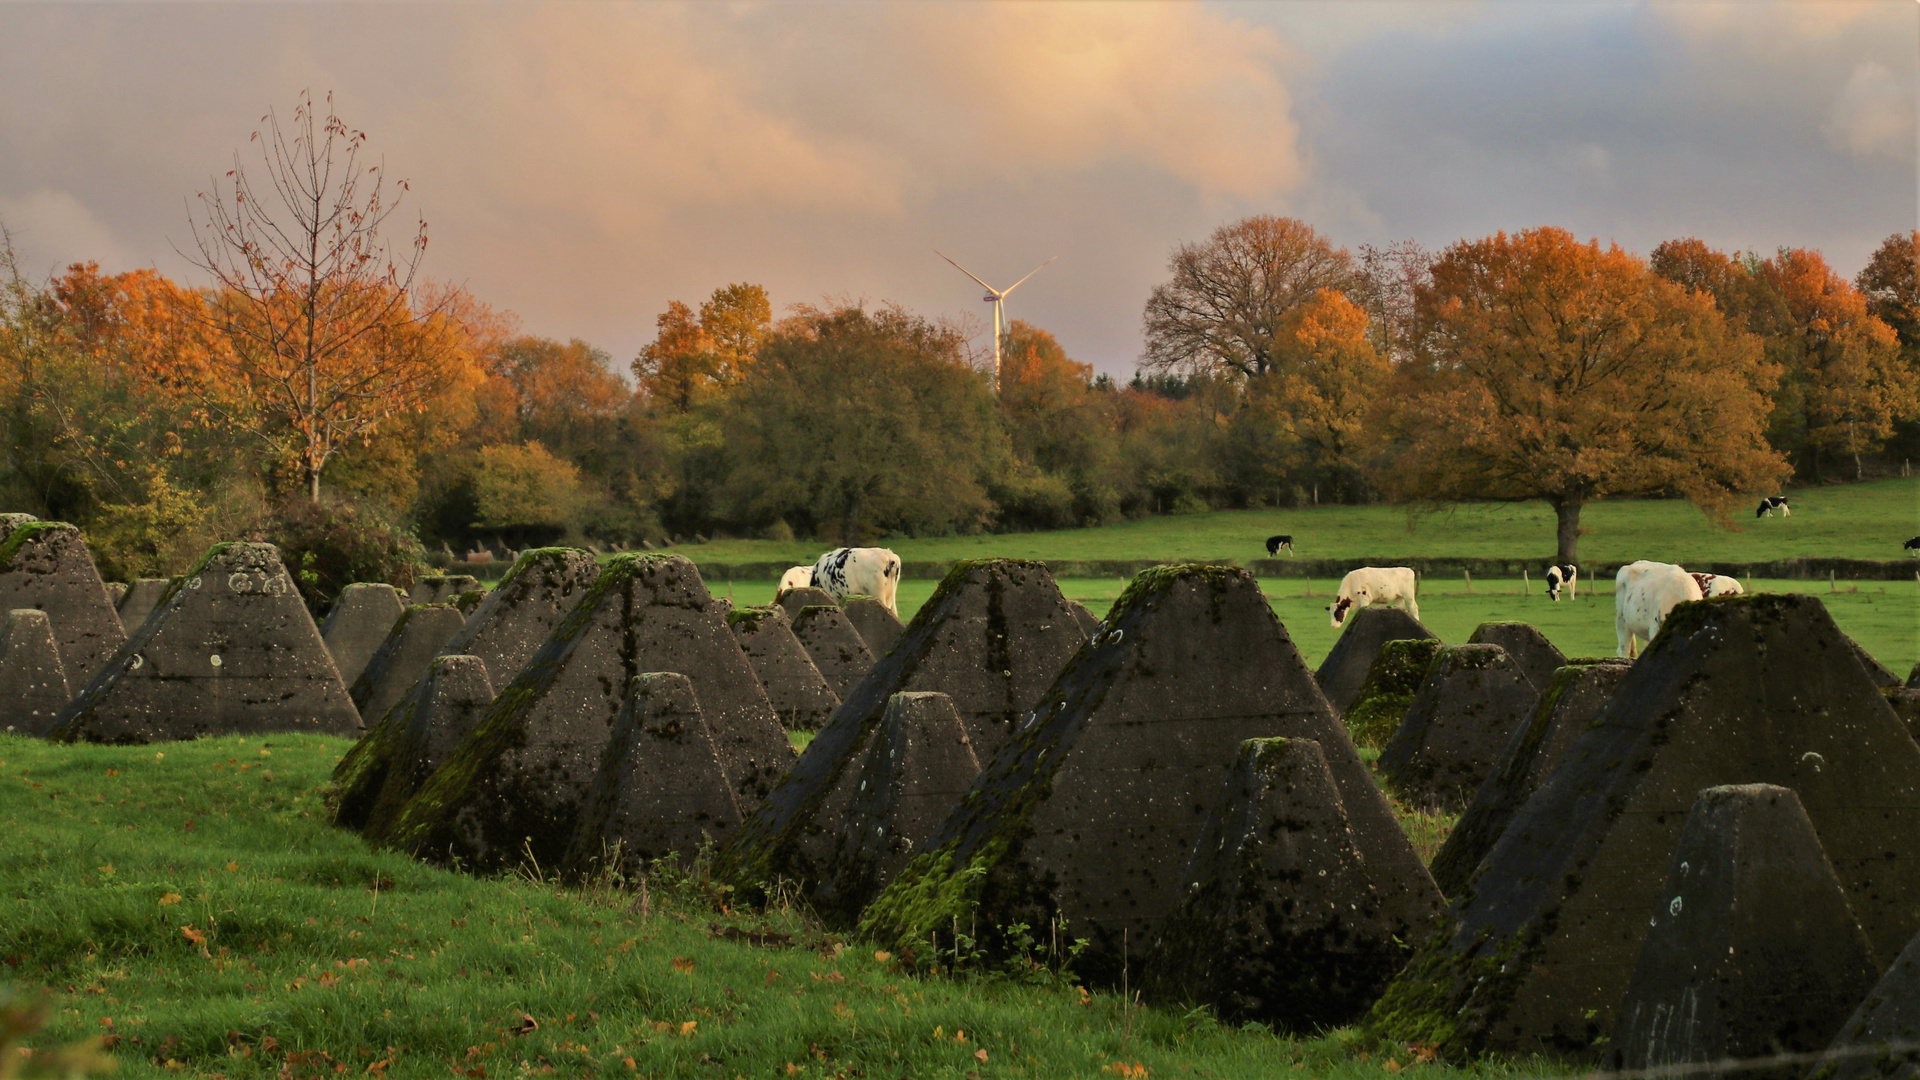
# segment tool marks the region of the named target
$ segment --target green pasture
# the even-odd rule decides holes
[[[0,984],[44,1001],[47,1026],[29,1039],[42,1049],[104,1038],[123,1076],[278,1077],[903,1077],[1296,1077],[1300,1080],[1381,1080],[1411,1072],[1438,1080],[1468,1073],[1418,1060],[1404,1045],[1365,1045],[1350,1030],[1303,1038],[1217,1025],[1206,1012],[1176,1013],[1129,1006],[1120,993],[1087,993],[1041,966],[1020,973],[908,973],[895,958],[821,931],[794,910],[738,911],[696,880],[656,873],[645,893],[608,886],[568,890],[530,875],[482,880],[368,849],[357,836],[325,825],[322,789],[348,741],[315,737],[223,738],[147,747],[60,746],[0,735]],[[1470,1071],[1488,1078],[1547,1071],[1539,1062],[1485,1062]]]
[[[1580,583],[1575,601],[1548,602],[1539,580],[1527,585],[1518,579],[1472,580],[1471,590],[1463,577],[1424,578],[1419,596],[1421,621],[1446,642],[1464,642],[1478,624],[1488,621],[1522,621],[1536,626],[1568,656],[1614,655],[1616,648],[1611,580]],[[1822,582],[1760,579],[1747,583],[1750,591],[1805,592],[1823,599],[1839,626],[1891,669],[1904,676],[1920,656],[1920,581]],[[1267,577],[1260,582],[1272,606],[1311,665],[1317,665],[1338,637],[1326,610],[1338,581]],[[1058,581],[1064,593],[1103,617],[1126,583],[1119,579],[1062,578]],[[775,582],[713,582],[712,590],[741,604],[770,603]],[[938,583],[932,580],[910,579],[900,582],[898,604],[903,621],[910,620]]]
[[[981,557],[1012,557],[1051,560],[1140,560],[1179,561],[1265,558],[1264,538],[1281,532],[1295,536],[1295,555],[1304,558],[1538,558],[1544,563],[1555,554],[1555,517],[1543,501],[1511,504],[1463,504],[1449,510],[1421,514],[1386,505],[1231,511],[1157,517],[1089,529],[929,538],[891,538],[881,542],[909,561],[945,561]],[[1789,490],[1792,517],[1753,518],[1758,495],[1743,500],[1734,511],[1731,529],[1718,527],[1688,503],[1678,499],[1601,501],[1582,511],[1581,560],[1598,564],[1646,558],[1672,562],[1758,562],[1796,557],[1901,558],[1903,542],[1920,532],[1920,477]],[[814,541],[789,542],[725,540],[674,548],[698,563],[811,562],[829,545]]]

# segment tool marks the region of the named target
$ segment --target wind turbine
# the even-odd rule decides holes
[[[994,332],[993,347],[994,357],[992,386],[996,395],[1000,387],[1002,352],[1002,338],[1004,330],[1004,298],[1058,257],[1058,253],[1004,290],[997,290],[956,262],[936,250],[936,254],[987,290],[982,301],[994,304]]]

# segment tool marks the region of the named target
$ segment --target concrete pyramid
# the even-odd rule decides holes
[[[404,610],[398,591],[387,583],[352,583],[343,589],[320,627],[321,635],[344,682],[351,688]]]
[[[1451,1057],[1493,1050],[1585,1052],[1611,1034],[1684,821],[1699,790],[1730,783],[1769,783],[1795,790],[1877,955],[1892,955],[1920,930],[1920,912],[1909,899],[1920,894],[1920,751],[1864,672],[1821,602],[1812,596],[1759,594],[1678,605],[1660,633],[1495,843],[1449,911],[1443,932],[1429,940],[1370,1015],[1369,1026],[1385,1037],[1439,1045]]]
[[[818,730],[830,717],[841,701],[820,674],[806,650],[792,634],[785,611],[777,605],[736,609],[727,613],[727,622],[760,682],[781,725],[790,730]]]
[[[4,542],[15,529],[22,525],[40,520],[31,514],[19,513],[0,513],[0,544]]]
[[[458,655],[433,657],[424,676],[416,682],[408,694],[373,725],[342,760],[334,775],[350,782],[338,784],[335,824],[378,832],[386,830],[415,793],[477,725],[495,696],[483,665],[476,657]]]
[[[900,870],[971,787],[981,768],[956,708],[945,693],[896,693],[889,701],[882,724],[861,767],[856,791],[845,823],[828,893],[836,897],[841,911],[850,921]]]
[[[33,608],[47,613],[69,682],[75,685],[91,678],[126,640],[126,635],[78,528],[59,522],[26,521],[17,523],[0,543],[0,611]]]
[[[1855,655],[1875,684],[1881,687],[1894,687],[1902,685],[1900,677],[1874,657],[1849,636],[1847,640]]]
[[[1682,830],[1665,887],[1652,908],[1649,928],[1620,1011],[1613,1068],[1633,1071],[1824,1050],[1880,975],[1875,956],[1793,790],[1753,783],[1701,790]],[[1728,1075],[1793,1080],[1803,1069],[1729,1070]]]
[[[721,852],[716,869],[740,888],[751,888],[779,878],[818,886],[857,786],[858,773],[891,697],[899,692],[930,691],[949,694],[981,762],[990,757],[1083,643],[1079,629],[1049,572],[1038,562],[995,559],[957,562],[917,614],[900,641],[849,694],[762,807],[751,813],[736,836]]]
[[[844,699],[873,666],[874,657],[839,607],[831,605],[809,605],[792,618],[792,634],[807,652],[815,667],[836,695]]]
[[[843,613],[874,658],[885,656],[897,642],[904,628],[898,618],[875,598],[866,596],[850,596],[842,604]]]
[[[1905,685],[1910,688],[1920,689],[1920,661],[1917,661],[1911,671],[1906,681]]]
[[[1077,602],[1070,602],[1070,609],[1084,636],[1090,637],[1097,631],[1101,620],[1083,605]]]
[[[1408,613],[1395,608],[1371,606],[1360,609],[1347,618],[1345,628],[1315,673],[1316,681],[1337,713],[1343,714],[1358,693],[1382,645],[1390,640],[1434,638],[1433,634]]]
[[[1468,879],[1514,817],[1624,678],[1631,662],[1621,657],[1574,661],[1558,670],[1543,692],[1526,725],[1515,731],[1490,773],[1432,861],[1430,868],[1444,895],[1458,896]]]
[[[118,582],[105,582],[104,587],[108,596],[109,604],[117,610],[129,587],[126,583]]]
[[[460,630],[445,644],[444,653],[475,656],[485,664],[491,683],[503,687],[538,650],[599,576],[599,564],[591,552],[579,549],[558,547],[524,551],[497,585],[486,593]]]
[[[451,604],[462,606],[461,599],[469,594],[483,593],[484,588],[476,577],[457,573],[456,575],[427,575],[418,579],[409,594],[409,602],[416,605],[435,604]]]
[[[1119,983],[1134,941],[1142,954],[1184,894],[1182,873],[1244,742],[1254,738],[1306,738],[1320,743],[1362,853],[1371,863],[1385,922],[1405,940],[1424,937],[1440,908],[1439,895],[1251,574],[1234,566],[1160,566],[1137,574],[1111,612],[1100,636],[1079,653],[914,859],[868,909],[861,932],[915,951],[956,916],[994,946],[994,928],[1065,921],[1060,937],[1090,941],[1074,969],[1095,981]]]
[[[832,605],[836,604],[835,598],[824,590],[809,586],[789,590],[779,595],[776,601],[786,612],[790,620],[797,619],[802,609],[807,606]]]
[[[1440,647],[1440,642],[1433,638],[1388,640],[1381,646],[1364,681],[1347,708],[1344,719],[1348,731],[1357,746],[1382,749],[1399,730]]]
[[[1485,643],[1440,647],[1400,727],[1381,753],[1376,768],[1403,800],[1416,805],[1442,807],[1458,813],[1480,788],[1515,731],[1526,724],[1540,695],[1537,689],[1500,646]]]
[[[738,826],[741,811],[722,769],[712,738],[689,679],[677,673],[650,673],[636,676],[616,720],[565,865],[570,874],[584,877],[613,857],[630,870],[657,859],[674,858],[686,868],[705,845],[723,842]]]
[[[408,607],[393,624],[350,688],[352,701],[372,727],[411,692],[417,680],[425,674],[432,659],[441,653],[466,621],[465,616],[451,604],[427,604]]]
[[[172,578],[141,578],[131,583],[127,592],[116,606],[119,618],[125,630],[129,635],[136,631],[171,586]],[[351,684],[351,680],[343,676],[343,680]]]
[[[1911,1080],[1920,1075],[1920,934],[1906,946],[1844,1022],[1823,1060],[1805,1073],[1807,1080]]]
[[[616,556],[603,565],[595,583],[498,697],[477,729],[429,780],[390,829],[368,838],[431,858],[458,857],[464,865],[483,870],[511,867],[528,853],[545,865],[557,865],[566,855],[632,676],[653,671],[678,671],[692,682],[734,797],[744,807],[752,805],[781,777],[794,754],[748,664],[691,562],[680,556],[635,553]]]
[[[37,609],[17,609],[7,613],[4,623],[0,625],[0,733],[43,736],[50,730],[57,715],[71,695],[47,614]]]
[[[1537,690],[1544,690],[1557,669],[1565,664],[1567,657],[1536,628],[1524,622],[1490,622],[1480,624],[1467,639],[1469,644],[1489,644],[1501,646]]]
[[[1228,1023],[1258,1021],[1306,1033],[1359,1019],[1405,962],[1409,947],[1398,942],[1320,746],[1309,739],[1253,739],[1244,744],[1183,875],[1185,891],[1144,968],[1148,997],[1173,1005],[1209,1004]],[[1400,856],[1417,860],[1410,848]]]
[[[159,604],[147,620],[63,710],[51,735],[59,740],[135,744],[216,735],[291,732],[357,736],[361,722],[314,625],[273,544],[227,543],[214,546]]]

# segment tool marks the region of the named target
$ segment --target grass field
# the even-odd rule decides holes
[[[1479,623],[1489,621],[1520,621],[1534,624],[1568,656],[1614,655],[1616,648],[1611,580],[1580,584],[1577,601],[1548,602],[1538,580],[1532,583],[1529,597],[1518,579],[1474,580],[1470,594],[1463,578],[1427,578],[1419,597],[1422,622],[1445,641],[1463,643]],[[1835,593],[1826,582],[1755,580],[1748,585],[1752,591],[1803,592],[1821,597],[1840,627],[1886,665],[1904,676],[1920,656],[1920,581],[1841,583]],[[1310,664],[1317,665],[1338,637],[1326,611],[1337,581],[1270,578],[1261,581],[1269,601]],[[1102,617],[1126,584],[1120,579],[1064,578],[1058,581],[1064,593]],[[713,590],[742,604],[771,602],[774,582],[715,582]],[[938,584],[933,580],[909,579],[900,584],[899,607],[902,620],[909,620]]]
[[[792,911],[722,911],[695,886],[654,883],[646,902],[616,890],[569,891],[528,877],[480,880],[367,849],[356,836],[326,826],[319,796],[347,741],[314,737],[213,739],[153,747],[67,747],[0,735],[0,982],[46,996],[48,1025],[30,1041],[42,1048],[104,1037],[124,1076],[282,1077],[849,1077],[1291,1077],[1300,1080],[1384,1080],[1410,1072],[1437,1079],[1469,1073],[1419,1061],[1403,1046],[1363,1046],[1349,1031],[1301,1039],[1128,1005],[1120,994],[1086,994],[1057,977],[913,976],[873,949],[822,934]],[[1547,1071],[1541,1062],[1482,1062],[1469,1075],[1492,1077]]]
[[[1090,529],[883,541],[907,561],[941,561],[990,556],[1062,560],[1107,559],[1172,561],[1265,558],[1264,538],[1277,532],[1294,535],[1297,556],[1305,558],[1551,558],[1555,550],[1554,514],[1542,502],[1514,504],[1472,504],[1420,516],[1392,506],[1335,506],[1294,510],[1224,511],[1149,519]],[[1681,500],[1618,500],[1591,504],[1582,513],[1581,560],[1595,563],[1633,560],[1751,562],[1797,557],[1902,558],[1904,541],[1920,532],[1920,477],[1791,490],[1792,517],[1755,520],[1752,509],[1758,497],[1743,501],[1734,514],[1734,530],[1719,528]],[[675,547],[698,563],[811,562],[827,545],[812,541],[787,542],[729,540]]]

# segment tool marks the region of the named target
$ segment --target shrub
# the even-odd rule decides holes
[[[279,507],[268,526],[268,539],[275,543],[309,610],[317,617],[323,615],[346,585],[357,582],[388,582],[404,592],[412,587],[426,555],[415,535],[349,503],[296,500]]]

